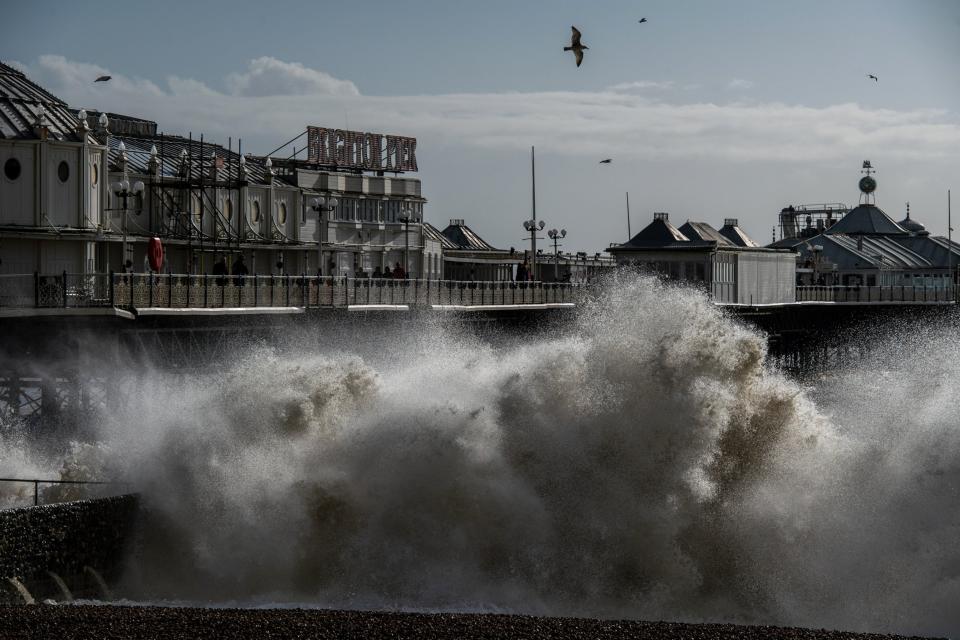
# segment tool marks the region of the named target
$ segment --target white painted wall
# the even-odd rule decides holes
[[[48,176],[47,182],[49,193],[47,216],[52,224],[57,227],[68,227],[75,228],[80,227],[80,201],[78,187],[82,171],[79,162],[79,149],[75,147],[67,147],[50,144],[46,157],[46,165],[45,170]],[[61,164],[64,171],[61,175]],[[65,176],[66,180],[61,179]]]
[[[72,241],[61,241],[51,240],[40,242],[40,266],[39,271],[43,274],[58,274],[65,271],[69,274],[84,273],[85,243]]]
[[[13,225],[36,226],[35,203],[35,161],[36,145],[5,141],[0,143],[0,224]],[[17,159],[20,164],[20,175],[14,180],[8,179],[3,168],[11,157]]]

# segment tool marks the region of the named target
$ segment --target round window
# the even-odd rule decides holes
[[[260,206],[258,201],[253,200],[251,210],[251,218],[253,222],[259,222],[260,218]]]
[[[65,161],[61,161],[58,166],[57,170],[57,174],[59,179],[61,183],[65,183],[69,179],[70,173],[70,169],[69,164]]]
[[[4,174],[6,178],[12,181],[16,180],[21,175],[21,166],[20,161],[16,158],[10,157],[4,164]]]
[[[98,182],[98,165],[95,163],[91,163],[90,168],[91,166],[91,185],[96,186]]]
[[[278,216],[278,220],[280,224],[285,224],[287,217],[287,211],[285,203],[280,203],[279,208]]]

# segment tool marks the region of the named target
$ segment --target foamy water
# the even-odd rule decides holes
[[[960,627],[960,433],[957,428],[960,381],[956,354],[944,352],[942,335],[914,337],[909,352],[881,351],[876,359],[806,389],[764,366],[764,338],[730,321],[695,292],[667,289],[654,280],[624,278],[564,332],[489,343],[440,326],[399,329],[385,341],[394,349],[363,349],[363,328],[339,353],[282,353],[263,347],[245,351],[222,373],[188,380],[155,373],[102,428],[103,473],[132,480],[142,492],[150,517],[139,560],[122,589],[132,597],[249,603],[304,602],[328,606],[422,610],[486,610],[550,614],[754,622],[916,633],[955,633]]]

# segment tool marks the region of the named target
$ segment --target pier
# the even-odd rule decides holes
[[[63,274],[0,275],[0,316],[59,315],[96,315],[112,308],[121,317],[132,319],[141,315],[260,313],[265,314],[298,313],[311,309],[402,310],[416,307],[444,310],[534,309],[567,308],[574,306],[583,285],[555,282],[488,282],[418,279],[380,279],[293,275],[218,276],[174,274]]]

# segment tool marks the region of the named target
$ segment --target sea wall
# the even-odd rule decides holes
[[[36,598],[52,597],[58,599],[83,596],[98,598],[106,597],[104,586],[115,582],[121,573],[125,549],[131,540],[138,511],[138,498],[136,494],[10,509],[0,511],[0,588],[4,593],[0,600],[24,599],[9,579],[16,578]]]

